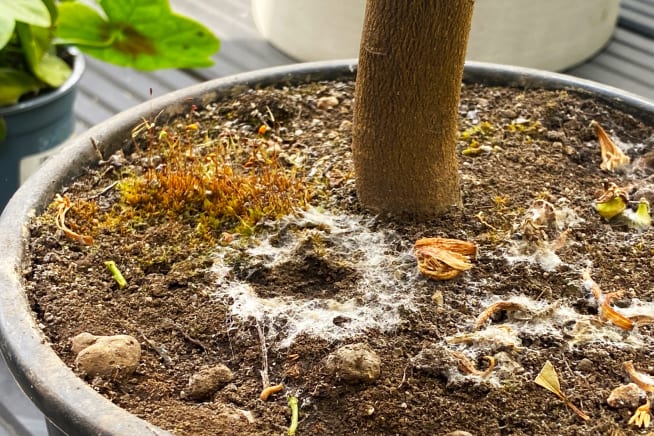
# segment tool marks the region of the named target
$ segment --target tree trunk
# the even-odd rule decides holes
[[[368,0],[360,49],[353,126],[353,152],[359,200],[366,207],[376,212],[432,218],[461,203],[456,151],[457,113],[466,47],[471,20],[474,0]]]

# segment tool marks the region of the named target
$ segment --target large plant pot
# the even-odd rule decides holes
[[[204,83],[155,99],[116,116],[71,140],[17,191],[0,218],[0,244],[3,248],[0,271],[0,347],[19,384],[57,429],[66,434],[106,434],[121,435],[166,434],[160,430],[111,403],[74,374],[57,356],[48,344],[29,306],[22,281],[25,252],[27,248],[26,223],[34,213],[43,210],[62,186],[88,167],[97,165],[98,151],[92,146],[91,137],[105,156],[130,143],[130,134],[133,127],[157,115],[161,118],[186,111],[191,104],[202,105],[225,96],[231,96],[245,89],[273,84],[288,85],[320,80],[353,78],[357,68],[353,60],[348,62],[303,64],[254,72]],[[522,88],[537,87],[574,90],[588,95],[647,121],[654,122],[654,104],[610,87],[562,75],[520,68],[474,63],[466,65],[465,81],[495,85],[508,85]]]
[[[467,55],[468,60],[501,63],[557,71],[563,70],[577,64],[590,57],[604,46],[613,32],[618,14],[619,0],[598,0],[590,2],[583,0],[476,0]],[[280,50],[301,61],[311,61],[357,57],[365,6],[365,0],[252,0],[252,10],[254,21],[261,34]]]
[[[66,82],[60,87],[37,97],[26,100],[14,105],[0,108],[0,117],[4,118],[7,125],[7,136],[0,144],[0,209],[4,206],[18,187],[52,152],[54,147],[68,139],[75,129],[74,104],[76,86],[82,76],[85,66],[84,58],[80,51],[71,47],[69,51],[73,58],[73,72]]]

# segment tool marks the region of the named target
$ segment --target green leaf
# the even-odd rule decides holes
[[[15,104],[23,94],[38,91],[41,87],[40,83],[32,76],[28,73],[10,68],[0,68],[0,106]]]
[[[9,0],[0,2],[0,49],[4,47],[11,38],[15,26],[15,22],[18,21],[26,23],[45,27],[49,27],[52,23],[51,14],[46,5],[42,0]]]
[[[67,63],[57,56],[51,53],[45,53],[36,66],[34,72],[38,78],[50,86],[54,88],[61,86],[70,76],[72,73],[72,69]]]
[[[620,214],[626,209],[627,205],[627,201],[624,197],[620,196],[616,196],[605,202],[599,202],[595,204],[595,209],[601,216],[607,220],[610,220]]]
[[[5,120],[1,115],[0,118],[0,142],[4,141],[7,135],[7,125]]]
[[[2,13],[0,10],[0,49],[6,46],[10,39],[13,33],[15,22],[15,20],[11,17]]]
[[[61,59],[51,52],[51,34],[50,29],[41,27],[30,26],[24,23],[17,23],[16,27],[26,59],[31,70],[37,78],[54,88],[61,86],[72,73],[71,68]]]
[[[96,10],[84,4],[74,2],[60,3],[58,7],[59,15],[56,31],[57,44],[68,44],[91,47],[108,47],[111,43],[111,35],[107,31],[109,24]]]
[[[74,43],[85,53],[108,62],[147,71],[165,68],[192,68],[209,66],[213,64],[211,57],[219,48],[219,41],[207,28],[193,20],[173,13],[167,0],[99,0],[107,16],[107,21],[98,16],[91,17],[90,11],[85,11],[77,4],[63,3],[59,5],[59,17],[57,35],[63,42]],[[79,20],[83,13],[86,20]]]
[[[624,214],[627,221],[627,225],[631,228],[639,230],[644,230],[650,227],[652,223],[652,219],[650,213],[650,206],[648,200],[644,198],[641,198],[635,212],[629,209],[625,210]]]
[[[42,0],[12,0],[0,2],[0,16],[13,18],[13,20],[43,27],[49,27],[51,24],[51,16],[47,6]]]

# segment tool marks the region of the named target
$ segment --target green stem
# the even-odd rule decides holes
[[[298,425],[298,401],[297,397],[293,396],[288,396],[288,404],[291,410],[291,423],[288,429],[288,436],[294,436],[296,432]]]
[[[113,277],[117,283],[120,289],[123,289],[127,284],[127,282],[118,268],[115,262],[113,261],[106,261],[104,262],[107,268],[111,273]]]

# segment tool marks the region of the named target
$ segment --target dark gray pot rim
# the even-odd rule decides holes
[[[128,142],[131,129],[145,119],[151,119],[163,110],[163,117],[185,111],[191,104],[201,105],[225,96],[233,95],[246,89],[276,84],[290,84],[332,79],[352,79],[356,70],[356,60],[345,60],[301,64],[256,71],[207,82],[162,96],[117,115],[69,141],[63,149],[18,190],[0,217],[0,242],[4,255],[0,268],[0,346],[10,368],[25,392],[58,427],[69,434],[133,434],[166,433],[119,408],[99,395],[73,373],[53,352],[34,318],[21,284],[21,269],[27,234],[25,222],[49,203],[60,187],[79,174],[85,166],[95,165],[99,157],[91,142],[93,138],[106,156]],[[588,94],[612,106],[637,116],[647,122],[654,122],[654,103],[614,88],[564,75],[522,68],[480,63],[467,63],[464,81],[527,88],[566,89]]]
[[[0,116],[10,116],[34,109],[48,104],[53,101],[71,92],[82,76],[85,69],[85,59],[81,52],[76,47],[69,47],[65,49],[73,56],[73,67],[71,75],[62,85],[54,90],[46,92],[36,97],[25,100],[13,105],[0,107]]]

